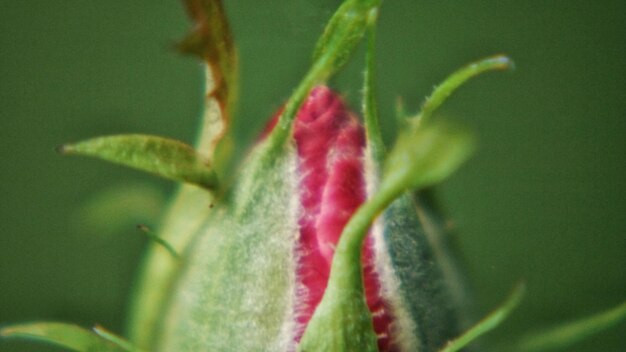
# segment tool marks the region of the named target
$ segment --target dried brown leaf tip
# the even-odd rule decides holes
[[[184,53],[200,56],[208,65],[213,76],[214,85],[213,94],[221,103],[227,103],[229,92],[235,84],[236,76],[237,55],[230,27],[227,20],[222,2],[218,0],[185,0],[183,2],[191,19],[193,20],[194,26],[188,35],[178,43],[178,49]]]

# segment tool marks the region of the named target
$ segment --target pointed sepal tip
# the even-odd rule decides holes
[[[218,186],[217,176],[204,157],[195,151],[191,146],[179,141],[155,136],[133,134],[129,135],[119,135],[99,137],[72,144],[66,144],[57,148],[58,152],[64,155],[79,155],[93,157],[119,164],[154,174],[165,178],[197,185],[210,190],[215,190]]]

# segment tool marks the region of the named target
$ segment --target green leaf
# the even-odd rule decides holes
[[[616,307],[604,312],[582,319],[567,323],[538,332],[529,334],[521,338],[514,350],[522,352],[535,352],[555,350],[563,350],[574,344],[583,340],[599,332],[609,328],[617,324],[626,319],[626,301]]]
[[[203,124],[197,146],[200,153],[208,159],[218,170],[223,171],[223,165],[229,160],[233,147],[233,138],[231,132],[233,106],[237,95],[238,69],[238,60],[234,43],[222,2],[218,0],[184,0],[187,11],[194,23],[193,29],[179,44],[179,48],[184,52],[199,56],[207,65],[205,86],[206,92]]]
[[[455,352],[460,350],[479,337],[499,326],[511,313],[520,303],[525,291],[525,285],[520,282],[515,288],[503,304],[462,335],[454,340],[449,342],[440,352]]]
[[[418,116],[418,122],[423,123],[428,120],[435,110],[439,108],[448,97],[461,86],[470,79],[485,72],[495,70],[504,70],[514,68],[514,62],[509,58],[498,54],[497,56],[489,57],[469,64],[453,73],[444,80],[440,85],[436,87],[431,95],[427,97]]]
[[[314,86],[327,80],[346,64],[350,56],[365,33],[368,26],[375,21],[377,17],[380,0],[345,0],[330,20],[317,44],[313,62],[311,67],[287,102],[277,125],[271,133],[271,142],[274,148],[279,148],[287,139],[290,135],[291,127],[296,114],[304,100]]]
[[[72,144],[62,146],[58,149],[63,154],[95,157],[152,173],[165,178],[193,184],[210,190],[217,188],[217,177],[206,161],[190,146],[178,141],[155,136],[141,135],[118,135],[114,136],[100,137]]]
[[[4,328],[0,331],[0,336],[14,338],[22,338],[39,340],[45,342],[58,345],[74,351],[91,352],[111,352],[130,351],[114,342],[104,338],[93,332],[78,326],[71,324],[55,322],[37,322],[19,325],[15,325]]]

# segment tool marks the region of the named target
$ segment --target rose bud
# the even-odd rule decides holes
[[[472,63],[454,73],[431,93],[416,116],[401,116],[402,127],[393,147],[387,152],[378,127],[374,78],[374,31],[380,0],[345,0],[329,21],[316,47],[311,66],[279,114],[270,123],[239,169],[233,167],[237,141],[230,127],[237,88],[237,55],[222,4],[220,0],[183,0],[194,22],[194,29],[179,45],[181,50],[201,57],[206,64],[206,97],[203,123],[195,146],[167,138],[137,134],[100,137],[58,148],[61,153],[96,157],[183,182],[155,234],[145,226],[138,226],[151,240],[130,308],[129,341],[97,325],[92,331],[62,322],[25,323],[1,328],[1,336],[34,338],[79,351],[152,351],[391,352],[455,352],[499,324],[519,302],[522,290],[518,288],[500,308],[455,339],[464,324],[464,290],[440,218],[426,195],[431,187],[452,174],[469,156],[474,148],[471,135],[455,125],[431,121],[432,114],[455,89],[472,77],[486,71],[509,68],[513,63],[502,55]],[[507,344],[502,350],[536,351],[564,346],[618,322],[626,316],[626,303],[608,312]],[[363,124],[325,84],[346,62],[365,34],[368,38],[363,103]]]
[[[227,350],[235,346],[241,350],[295,351],[327,288],[335,249],[348,221],[376,188],[376,172],[367,148],[364,128],[336,94],[324,86],[312,90],[296,117],[291,141],[278,153],[269,156],[267,139],[254,149],[243,170],[243,177],[222,207],[215,209],[192,245],[164,319],[165,323],[158,344],[165,350],[200,350],[208,346],[216,350]],[[403,197],[391,206],[367,235],[361,254],[364,295],[355,298],[368,303],[366,331],[347,336],[348,349],[361,348],[352,338],[361,334],[374,336],[373,346],[380,351],[428,351],[442,346],[446,340],[456,334],[456,319],[442,270],[421,225],[411,197]],[[325,329],[337,329],[331,325]]]

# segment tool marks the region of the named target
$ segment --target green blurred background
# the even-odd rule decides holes
[[[385,2],[380,15],[378,55],[379,89],[384,131],[389,143],[394,136],[393,105],[400,95],[413,112],[431,88],[453,70],[470,61],[496,53],[507,53],[516,60],[517,70],[512,73],[489,74],[466,85],[440,112],[473,128],[480,138],[480,149],[471,162],[441,188],[441,200],[454,222],[473,285],[478,312],[485,312],[500,302],[515,282],[525,277],[529,294],[514,315],[492,337],[503,340],[526,330],[614,307],[626,298],[626,82],[626,4],[622,1],[430,1],[398,0]],[[89,326],[97,322],[117,332],[122,332],[128,296],[145,241],[133,226],[141,222],[156,227],[160,205],[175,186],[137,172],[91,160],[60,157],[53,152],[57,144],[110,133],[141,132],[193,141],[201,107],[201,66],[193,59],[179,56],[170,48],[189,26],[178,1],[119,0],[97,1],[0,1],[0,196],[0,324],[41,319],[71,321]],[[339,0],[252,1],[232,0],[225,1],[241,57],[241,95],[237,130],[243,141],[252,137],[292,90],[308,66],[313,44]],[[626,351],[626,327],[624,323],[571,349],[575,351]],[[357,108],[362,66],[362,51],[333,83]],[[2,340],[1,351],[51,350],[36,344]]]

